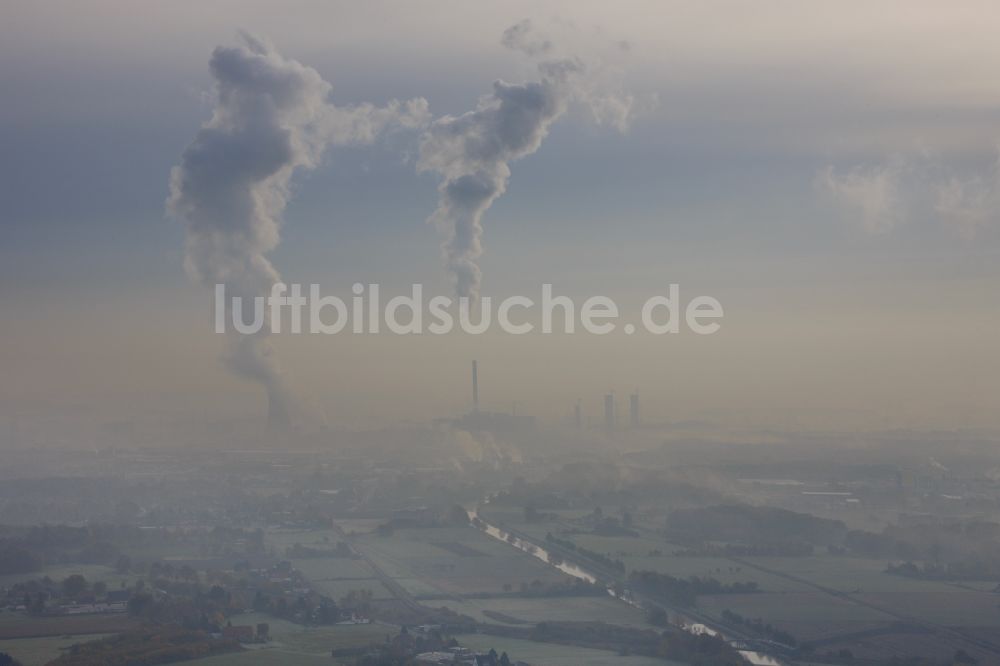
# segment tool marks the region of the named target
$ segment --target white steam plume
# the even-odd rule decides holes
[[[552,125],[575,101],[588,108],[596,121],[608,123],[624,131],[634,107],[634,97],[606,90],[600,83],[595,69],[576,57],[561,59],[542,59],[538,61],[540,80],[518,84],[495,81],[492,93],[481,98],[476,109],[457,116],[444,116],[433,123],[422,136],[417,167],[419,171],[433,171],[441,176],[438,207],[429,219],[447,237],[442,247],[447,269],[453,277],[457,296],[475,299],[480,293],[481,273],[477,260],[482,255],[482,215],[505,190],[511,173],[508,163],[536,152]],[[535,58],[548,56],[554,47],[550,41],[535,34],[529,21],[525,20],[505,31],[502,40],[503,45]]]
[[[340,109],[327,101],[331,87],[315,70],[277,53],[271,46],[244,33],[242,46],[216,48],[209,63],[218,99],[211,119],[205,122],[171,174],[168,212],[184,223],[186,234],[186,268],[193,278],[209,286],[221,283],[227,286],[227,296],[242,296],[245,303],[268,293],[280,275],[266,256],[280,241],[281,215],[290,196],[290,181],[296,171],[315,168],[330,144],[369,143],[392,124],[414,128],[426,125],[428,114],[424,99],[379,108],[367,104]],[[231,334],[225,361],[235,374],[261,384],[267,392],[270,419],[276,423],[288,423],[292,403],[267,337],[267,326],[258,335]]]

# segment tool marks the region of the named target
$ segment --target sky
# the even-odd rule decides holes
[[[240,49],[242,31],[266,41],[276,61],[312,69],[330,88],[323,103],[340,110],[420,98],[426,100],[427,126],[394,125],[374,139],[344,135],[288,177],[287,204],[276,216],[281,241],[262,253],[287,282],[317,283],[345,295],[353,282],[377,282],[391,295],[421,282],[428,293],[451,294],[455,275],[441,258],[442,233],[427,221],[450,202],[439,186],[469,167],[424,140],[433,132],[457,131],[446,122],[489,103],[497,79],[516,86],[540,80],[539,63],[556,57],[586,64],[586,72],[550,91],[560,108],[529,149],[508,151],[509,178],[482,215],[481,293],[538,295],[543,282],[572,297],[607,294],[628,308],[678,282],[684,295],[712,295],[726,308],[721,331],[714,336],[270,336],[288,390],[324,422],[351,428],[422,422],[468,409],[468,361],[480,358],[483,401],[492,409],[526,411],[552,424],[566,420],[578,398],[596,421],[603,392],[641,392],[644,418],[660,423],[695,421],[762,428],[842,430],[1000,428],[1000,357],[997,353],[1000,203],[1000,10],[989,2],[624,2],[393,3],[231,2],[10,2],[0,7],[0,331],[0,422],[40,439],[92,439],[109,423],[157,424],[258,418],[266,408],[261,387],[223,361],[227,342],[211,330],[211,291],[184,267],[191,230],[169,205],[171,173],[220,104],[210,65],[216,47]],[[594,100],[629,100],[624,120],[595,118]],[[504,44],[506,29],[529,24],[532,43]]]

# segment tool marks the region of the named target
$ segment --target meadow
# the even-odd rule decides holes
[[[269,624],[272,640],[266,644],[250,646],[245,652],[213,656],[189,662],[198,666],[242,666],[246,664],[252,666],[310,666],[314,664],[328,664],[347,663],[331,659],[331,650],[362,647],[383,642],[387,635],[395,635],[398,631],[397,627],[374,623],[366,625],[342,625],[322,627],[305,627],[258,613],[249,613],[232,617],[234,625],[255,625],[261,621]]]
[[[531,584],[534,580],[549,583],[566,580],[566,576],[538,560],[469,527],[396,530],[391,536],[368,535],[357,540],[355,545],[375,561],[388,575],[394,578],[413,595],[435,595],[446,598],[479,593],[496,593],[519,589],[522,583]],[[453,544],[461,544],[468,552],[455,548]]]
[[[676,662],[640,656],[622,656],[609,652],[587,648],[550,644],[527,640],[500,637],[481,634],[469,634],[456,637],[462,645],[478,650],[494,649],[499,653],[506,651],[512,660],[522,660],[529,663],[547,666],[681,666]]]
[[[0,651],[8,654],[26,666],[41,666],[58,657],[65,650],[77,643],[104,638],[105,634],[94,634],[92,635],[70,636],[57,636],[0,640]]]

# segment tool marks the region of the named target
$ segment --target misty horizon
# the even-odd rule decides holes
[[[421,2],[10,0],[0,6],[0,563],[0,666],[140,666],[185,662],[195,666],[962,666],[1000,664],[1000,308],[1000,12],[993,2],[651,2]]]

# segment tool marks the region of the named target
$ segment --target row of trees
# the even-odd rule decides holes
[[[615,559],[605,555],[578,545],[570,540],[558,538],[550,532],[546,534],[546,541],[566,551],[570,552],[605,568],[619,572],[624,573],[626,569],[625,564],[619,559]]]
[[[687,607],[694,606],[699,595],[729,594],[739,594],[754,593],[759,591],[757,583],[752,581],[725,584],[714,578],[708,577],[693,577],[682,579],[658,572],[642,570],[632,572],[629,577],[629,586],[634,590],[661,598],[669,604]]]

